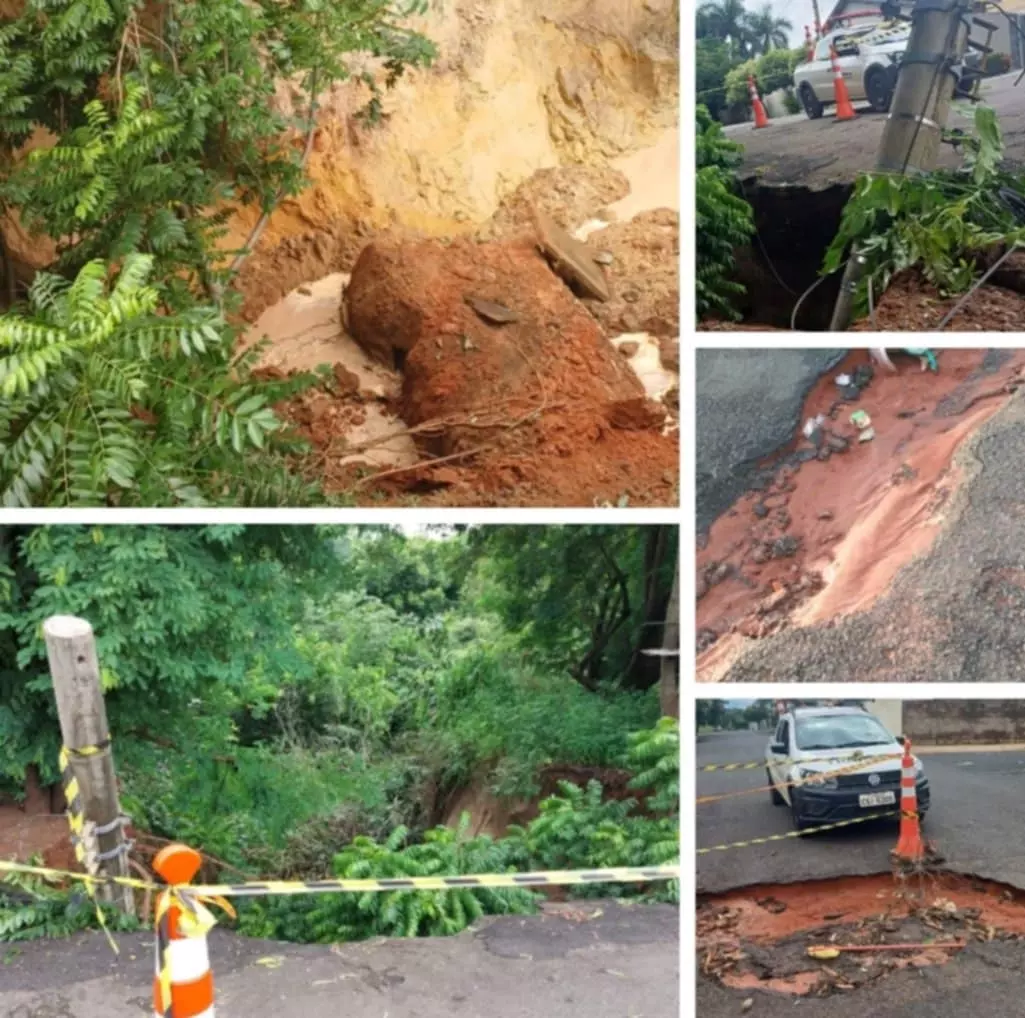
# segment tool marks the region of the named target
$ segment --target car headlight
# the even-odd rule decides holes
[[[836,790],[838,787],[838,781],[836,777],[823,777],[821,772],[815,770],[804,768],[798,768],[798,774],[802,784],[806,784],[817,789],[828,790]]]
[[[914,763],[914,776],[916,780],[918,780],[924,777],[924,769],[921,762],[916,759]]]

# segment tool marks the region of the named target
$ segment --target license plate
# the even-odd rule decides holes
[[[859,795],[859,803],[860,807],[864,808],[895,804],[896,800],[895,792],[891,791]]]

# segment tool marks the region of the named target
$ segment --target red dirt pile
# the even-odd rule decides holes
[[[945,298],[915,271],[907,271],[896,276],[879,302],[874,319],[866,316],[851,327],[851,331],[935,331],[948,313],[963,299],[961,295]],[[1025,321],[1025,297],[1004,287],[986,284],[982,286],[966,300],[963,306],[943,328],[952,332],[1019,331]]]
[[[465,239],[450,244],[388,237],[374,241],[360,254],[345,295],[344,319],[352,336],[374,357],[405,372],[399,411],[424,453],[438,459],[367,480],[361,487],[388,494],[415,493],[436,504],[591,505],[595,503],[667,504],[674,498],[678,459],[677,435],[668,433],[665,408],[647,399],[637,378],[622,361],[594,318],[538,253],[531,237],[481,245]],[[329,491],[350,490],[354,481],[350,471],[325,479]]]
[[[1001,406],[1025,365],[1025,350],[1005,351],[1003,362],[982,372],[985,350],[943,350],[938,373],[920,372],[909,358],[899,360],[896,375],[879,369],[854,402],[842,399],[834,377],[863,370],[869,359],[866,351],[854,352],[815,386],[805,404],[802,421],[822,415],[824,439],[819,450],[798,431],[793,448],[766,469],[763,480],[715,522],[697,556],[699,680],[714,680],[717,666],[741,638],[762,638],[790,625],[811,625],[864,609],[887,590],[900,568],[931,545],[938,531],[940,509],[957,484],[951,465],[959,444]],[[849,416],[859,409],[869,414],[875,437],[864,443]]]

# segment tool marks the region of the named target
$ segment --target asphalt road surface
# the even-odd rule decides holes
[[[961,446],[955,459],[964,479],[944,511],[945,525],[929,551],[900,571],[890,590],[867,611],[812,627],[786,630],[768,639],[753,642],[725,676],[726,681],[1025,681],[1025,469],[1025,391],[1020,391]]]
[[[802,999],[783,994],[754,991],[728,990],[704,978],[699,979],[697,990],[697,1015],[701,1018],[735,1018],[743,1012],[755,1018],[864,1018],[962,1018],[967,1014],[988,1018],[1017,1018],[1021,1015],[1025,981],[1022,971],[1023,952],[1021,943],[972,944],[960,951],[955,963],[919,969],[906,969],[850,993],[834,995],[823,999]],[[749,1008],[743,1009],[747,1000],[753,1001]]]
[[[696,505],[698,533],[702,532],[747,489],[760,461],[791,440],[799,423],[804,400],[815,382],[847,353],[841,349],[698,349],[697,354],[696,395]]]
[[[950,870],[1025,888],[1025,855],[1021,847],[1022,790],[1025,777],[1025,751],[934,753],[919,752],[930,781],[932,803],[922,831],[936,846]],[[889,851],[896,843],[897,822],[878,821],[806,837],[697,855],[697,890],[708,894],[745,886],[885,873],[890,871]],[[697,737],[697,796],[712,795],[743,789],[758,789],[751,793],[696,806],[696,847],[700,848],[792,831],[788,808],[771,805],[764,767],[749,770],[700,772],[702,765],[763,760],[769,733],[731,732]]]
[[[886,117],[857,106],[858,116],[854,121],[837,122],[829,112],[823,119],[811,121],[801,115],[780,118],[758,131],[749,123],[727,128],[727,135],[745,146],[744,161],[739,173],[745,179],[757,178],[760,183],[770,185],[798,185],[818,189],[834,184],[851,184],[859,173],[873,169]],[[1005,157],[1012,162],[1025,163],[1025,82],[1015,89],[1016,72],[983,81],[982,100],[997,111],[1005,143]],[[956,103],[946,126],[971,131],[971,105],[966,103]],[[950,146],[942,144],[939,161],[940,166],[959,166],[963,158]],[[965,109],[968,117],[957,114],[956,109]]]
[[[614,902],[582,901],[579,914],[491,918],[457,937],[408,940],[380,940],[332,947],[297,945],[244,939],[216,929],[209,939],[218,1018],[480,1018],[675,1018],[679,1013],[679,911],[669,906],[622,907]],[[0,946],[0,1018],[134,1018],[152,1014],[153,941],[148,934],[118,935],[121,957],[114,957],[101,934],[90,933],[66,940]],[[601,908],[598,918],[586,917]]]

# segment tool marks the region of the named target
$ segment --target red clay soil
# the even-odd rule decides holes
[[[662,406],[647,399],[640,384],[586,308],[548,266],[528,236],[516,241],[480,244],[464,239],[451,243],[384,238],[371,243],[360,255],[345,295],[348,330],[368,352],[387,363],[403,367],[404,383],[398,414],[411,427],[422,454],[440,460],[368,479],[345,467],[322,478],[329,493],[348,493],[365,502],[416,494],[423,505],[589,505],[625,500],[631,505],[668,505],[677,500],[678,438]],[[502,325],[486,320],[467,303],[469,298],[493,302],[513,311],[517,320]],[[335,437],[324,433],[306,435],[320,448]]]
[[[934,948],[914,951],[842,953],[838,960],[825,962],[807,957],[808,945],[924,943],[1022,938],[1025,934],[1025,899],[1020,892],[995,883],[948,873],[931,873],[898,882],[890,875],[752,887],[705,899],[697,909],[697,944],[701,971],[734,988],[767,990],[797,995],[845,990],[905,967],[945,964],[957,957],[957,951]]]
[[[963,298],[959,296],[944,298],[914,270],[897,275],[879,302],[874,320],[870,317],[863,318],[853,325],[850,331],[935,331],[945,316]],[[1025,323],[1025,296],[998,286],[984,285],[975,292],[944,329],[951,332],[988,331],[1020,331]]]
[[[899,359],[897,375],[879,369],[858,402],[839,404],[835,377],[869,361],[867,351],[854,352],[817,384],[806,401],[801,420],[824,414],[826,431],[848,445],[828,457],[779,467],[765,490],[749,492],[712,525],[706,545],[697,554],[698,678],[714,682],[716,671],[742,638],[762,638],[790,625],[810,625],[865,609],[887,589],[901,567],[930,546],[939,529],[941,509],[958,482],[950,464],[960,443],[1004,403],[1008,389],[1025,365],[1025,350],[1015,350],[995,373],[977,376],[985,350],[943,350],[938,374],[920,371],[911,359]],[[870,415],[876,438],[861,444],[849,415],[857,408]],[[793,448],[812,448],[798,431]]]
[[[0,860],[26,862],[33,856],[39,854],[46,866],[66,870],[76,868],[74,852],[70,842],[68,823],[64,815],[28,815],[17,805],[0,805]]]

